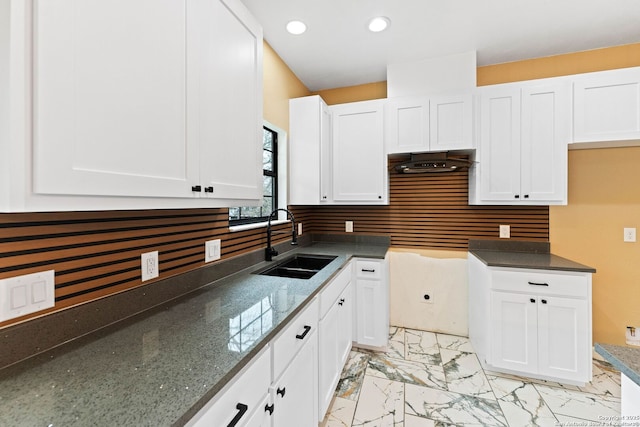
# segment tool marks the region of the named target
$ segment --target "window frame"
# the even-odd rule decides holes
[[[272,160],[273,171],[263,169],[263,183],[266,176],[271,177],[273,180],[271,191],[271,196],[273,209],[277,209],[279,201],[279,183],[280,179],[279,150],[280,137],[281,131],[275,127],[265,122],[263,125],[263,133],[265,130],[271,133],[272,137],[272,149],[268,150],[264,148],[264,136],[263,139],[263,146],[262,150],[263,156],[265,151],[270,151]],[[259,217],[241,218],[241,213],[243,208],[255,208],[255,206],[237,206],[229,209],[239,209],[239,219],[233,219],[229,218],[229,227],[233,227],[251,224],[268,223],[269,212]],[[263,193],[261,200],[264,200],[266,195]]]

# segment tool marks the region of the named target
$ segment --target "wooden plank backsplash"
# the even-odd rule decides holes
[[[266,247],[265,228],[229,233],[227,209],[176,209],[168,210],[28,213],[0,214],[0,279],[52,269],[56,271],[55,307],[50,312],[97,299],[141,285],[140,272],[140,255],[144,252],[159,250],[160,279],[204,266],[204,241],[221,238],[223,259]],[[302,222],[304,233],[343,234],[345,220],[353,220],[355,234],[390,235],[392,247],[452,249],[466,250],[468,238],[497,238],[499,224],[511,224],[511,238],[548,241],[548,207],[467,206],[467,173],[463,171],[448,174],[390,175],[390,206],[292,206],[297,222]],[[42,312],[1,323],[1,328],[46,313]],[[274,243],[287,240],[289,234],[274,235]],[[284,224],[274,227],[278,231],[287,231],[291,225]]]

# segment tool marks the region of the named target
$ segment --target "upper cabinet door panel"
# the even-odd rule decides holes
[[[431,151],[439,151],[461,149],[470,149],[474,148],[473,139],[473,102],[471,94],[459,96],[450,96],[432,97],[430,100],[430,147]]]
[[[481,101],[481,140],[478,148],[481,167],[481,191],[483,199],[496,201],[503,200],[513,201],[520,191],[520,92],[518,88],[488,88],[482,92]]]
[[[203,185],[214,189],[210,196],[218,198],[261,199],[262,193],[262,29],[238,0],[197,0],[198,11],[201,15],[198,23],[189,34],[197,39],[197,59],[191,56],[189,80],[193,84],[189,88],[191,111],[198,111],[190,118],[189,130],[195,134],[200,146],[200,166]]]
[[[33,94],[34,98],[33,136],[34,140],[34,182],[36,192],[51,194],[191,197],[189,184],[193,178],[193,158],[189,152],[185,119],[186,33],[186,0],[174,0],[159,2],[152,0],[40,0],[35,3],[34,12]]]
[[[570,90],[567,83],[560,82],[555,84],[526,86],[522,90],[522,103],[521,188],[522,198],[534,201],[561,202],[567,199],[567,147],[570,136]]]
[[[384,109],[385,143],[387,153],[400,153],[421,152],[429,150],[429,99],[422,97],[408,97],[387,100]]]
[[[383,122],[383,103],[378,101],[366,101],[333,106],[332,115],[333,132],[332,145],[332,154],[333,200],[340,202],[373,202],[386,203],[386,157],[384,153]]]
[[[640,139],[640,68],[623,69],[596,73],[576,77],[574,84],[574,142],[611,141]]]

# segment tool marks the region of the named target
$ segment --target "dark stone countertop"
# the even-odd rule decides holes
[[[636,384],[640,386],[640,347],[634,347],[622,346],[616,345],[595,343],[595,351],[602,356],[607,361],[613,365],[617,369],[623,373]]]
[[[0,371],[0,426],[162,426],[183,425],[209,400],[285,326],[352,257],[384,258],[389,245],[375,245],[365,240],[359,243],[337,243],[323,242],[300,248],[277,257],[275,261],[296,253],[330,254],[339,256],[309,280],[280,278],[250,274],[269,265],[263,262],[214,282],[180,298],[6,368]]]
[[[547,242],[529,242],[486,240],[470,240],[469,245],[469,252],[473,254],[485,264],[491,267],[501,267],[531,269],[556,270],[595,273],[596,269],[553,254],[549,252],[549,246]]]

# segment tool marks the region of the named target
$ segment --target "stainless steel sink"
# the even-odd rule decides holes
[[[318,255],[298,254],[281,261],[274,265],[258,271],[254,272],[254,274],[282,277],[304,279],[309,279],[335,259],[338,256],[324,255]]]

